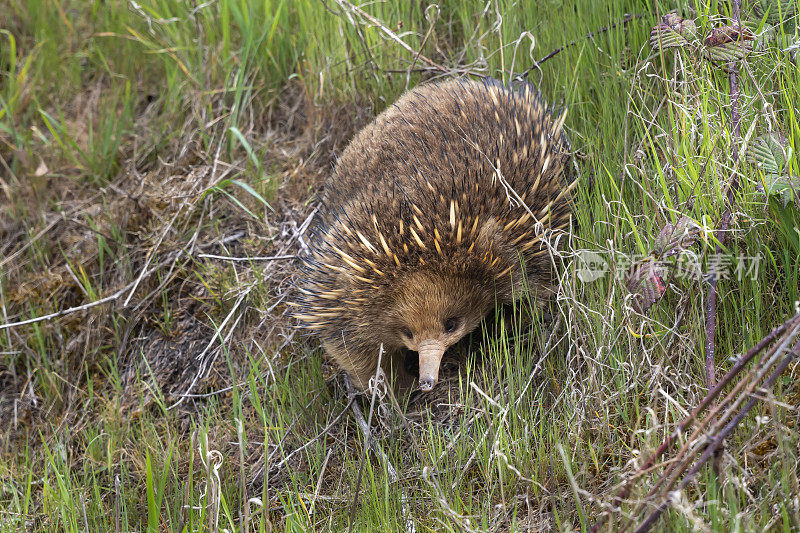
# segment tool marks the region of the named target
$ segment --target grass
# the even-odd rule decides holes
[[[408,514],[419,531],[586,530],[610,503],[615,489],[704,395],[706,283],[672,276],[666,296],[645,316],[633,312],[624,280],[611,275],[587,284],[578,279],[580,249],[593,250],[622,272],[626,256],[647,254],[662,227],[686,214],[701,226],[700,263],[708,269],[729,178],[735,171],[741,182],[727,247],[732,257],[761,257],[757,271],[719,283],[717,373],[795,312],[800,274],[797,205],[757,192],[765,174],[752,165],[730,162],[736,146],[728,123],[730,96],[727,73],[688,50],[655,52],[647,41],[659,15],[676,8],[695,19],[702,36],[729,12],[727,2],[553,2],[373,2],[359,7],[384,27],[367,24],[343,3],[312,0],[190,3],[162,0],[127,3],[6,0],[0,15],[0,305],[3,323],[22,321],[121,294],[112,301],[50,320],[0,330],[0,526],[3,531],[290,531],[403,529]],[[361,402],[374,438],[366,444],[336,369],[322,357],[315,340],[293,330],[283,316],[296,254],[321,181],[350,136],[406,89],[440,74],[421,57],[455,70],[506,79],[575,38],[572,45],[530,73],[549,100],[569,107],[567,128],[583,181],[576,198],[577,230],[557,259],[563,277],[559,297],[547,308],[555,321],[547,323],[530,301],[496,317],[463,348],[471,353],[429,398],[392,402],[388,390]],[[798,366],[793,366],[727,443],[718,475],[710,467],[677,496],[657,527],[663,530],[800,530],[798,475]],[[797,103],[800,69],[771,41],[742,63],[742,137],[780,130],[797,153],[800,130]],[[658,478],[659,468],[645,475],[608,527],[618,530],[645,517],[627,516]],[[640,18],[585,39],[628,13]],[[779,40],[796,38],[789,25],[777,31]],[[795,156],[786,172],[800,176]]]

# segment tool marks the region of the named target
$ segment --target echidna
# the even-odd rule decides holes
[[[356,386],[363,389],[375,373],[381,344],[384,371],[398,375],[400,388],[410,385],[413,379],[404,369],[403,359],[409,350],[419,353],[419,387],[424,391],[436,386],[441,358],[448,348],[479,325],[483,317],[498,304],[509,303],[521,294],[523,285],[540,294],[552,292],[551,263],[545,241],[568,227],[571,211],[570,191],[576,182],[567,183],[563,175],[567,149],[561,129],[565,115],[555,116],[531,85],[511,88],[489,77],[481,81],[457,80],[421,85],[408,92],[356,135],[341,155],[324,187],[318,219],[310,241],[311,254],[304,263],[296,316],[320,336],[325,350],[349,373]]]

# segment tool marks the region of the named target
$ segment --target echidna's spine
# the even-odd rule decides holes
[[[519,277],[519,258],[525,259],[529,276],[547,278],[542,241],[548,231],[564,231],[569,221],[570,193],[575,183],[565,181],[563,169],[567,146],[563,133],[564,113],[556,114],[528,83],[512,90],[493,79],[477,82],[461,80],[423,86],[408,93],[357,135],[339,159],[325,187],[316,224],[310,232],[311,256],[304,258],[296,316],[333,343],[348,331],[354,344],[358,342],[357,328],[370,322],[365,315],[380,313],[398,279],[412,271],[422,269],[492,281],[501,291],[510,292],[511,276]]]

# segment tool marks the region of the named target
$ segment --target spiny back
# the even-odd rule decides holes
[[[325,186],[318,221],[312,234],[312,255],[306,262],[299,317],[311,328],[333,338],[344,330],[370,326],[369,314],[376,315],[392,296],[392,288],[405,276],[418,271],[474,279],[476,283],[493,285],[504,300],[521,280],[520,259],[525,259],[527,274],[541,272],[543,282],[549,271],[542,242],[543,232],[565,229],[570,217],[570,184],[562,179],[566,150],[562,134],[563,116],[556,118],[528,84],[514,90],[488,78],[480,82],[457,80],[420,86],[404,95],[355,137],[341,156]]]

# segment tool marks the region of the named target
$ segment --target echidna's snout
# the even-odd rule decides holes
[[[420,390],[429,392],[437,385],[443,353],[472,331],[497,304],[507,304],[519,298],[522,278],[532,292],[546,296],[553,281],[549,259],[542,255],[544,235],[534,213],[546,213],[547,238],[567,232],[572,218],[572,191],[577,182],[563,175],[569,149],[562,132],[565,115],[555,116],[533,86],[524,83],[511,88],[495,80],[472,81],[458,79],[414,88],[357,134],[341,155],[325,186],[309,242],[310,254],[304,262],[295,316],[322,337],[326,352],[363,387],[375,373],[377,364],[392,366],[403,389],[417,376]],[[509,188],[519,193],[518,202],[508,198]],[[503,168],[502,184],[496,179],[497,168]],[[376,358],[384,345],[383,359]]]
[[[439,367],[446,348],[443,342],[436,340],[425,340],[419,343],[418,353],[419,355],[419,386],[422,391],[429,391],[433,389],[438,382]]]

